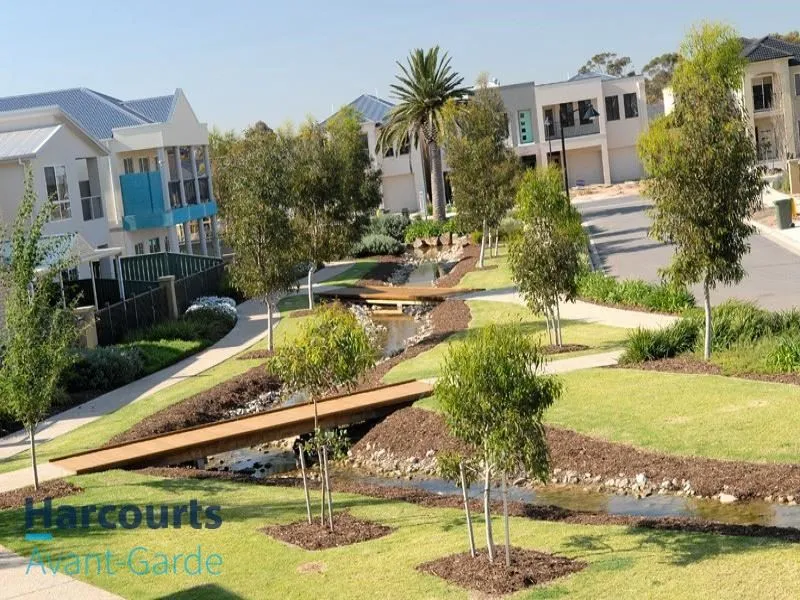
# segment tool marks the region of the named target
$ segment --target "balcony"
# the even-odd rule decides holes
[[[576,124],[570,127],[564,127],[564,136],[566,139],[596,134],[600,134],[600,124],[598,120],[585,124]],[[559,123],[555,123],[549,127],[545,127],[545,140],[558,140],[561,136]]]
[[[167,227],[214,215],[218,212],[216,202],[195,203],[184,206],[180,204],[179,188],[169,185],[170,200],[170,210],[164,210],[164,199],[160,171],[119,175],[124,213],[123,226],[126,231],[134,231],[143,229]]]

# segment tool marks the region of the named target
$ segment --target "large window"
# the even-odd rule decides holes
[[[628,93],[623,95],[624,104],[625,118],[635,118],[639,116],[637,93]]]
[[[151,254],[156,253],[160,253],[161,251],[160,241],[160,237],[157,237],[149,239],[149,253]]]
[[[139,242],[134,245],[134,249],[135,255],[143,255],[144,253],[144,246],[143,242]]]
[[[534,137],[532,127],[531,110],[522,110],[518,112],[518,121],[519,143],[523,144],[534,143]]]
[[[619,98],[617,95],[605,97],[606,117],[606,121],[614,121],[620,119]]]
[[[572,103],[564,103],[560,105],[560,121],[563,127],[574,127],[574,112]]]
[[[123,161],[123,169],[125,174],[129,174],[134,173],[134,166],[133,159],[131,158],[124,158]]]
[[[142,173],[146,173],[150,171],[150,161],[149,157],[141,157],[138,159],[139,165],[139,171]]]
[[[87,180],[83,181],[79,181],[79,188],[81,199],[83,217],[83,221],[87,221],[102,218],[104,215],[102,203],[100,196],[92,196],[91,191],[90,182]]]
[[[104,214],[102,199],[100,192],[100,188],[98,167],[96,158],[83,158],[75,160],[75,170],[78,181],[78,188],[81,204],[83,220],[88,221],[102,218]]]
[[[588,114],[592,111],[593,107],[591,100],[582,100],[577,103],[578,105],[579,121],[581,125],[589,124],[593,122],[593,118]]]
[[[762,78],[754,79],[752,83],[752,87],[754,107],[754,111],[767,110],[772,109],[773,103],[773,90],[772,77],[768,76]]]
[[[51,213],[50,220],[55,221],[69,219],[71,218],[71,210],[67,182],[66,170],[65,166],[50,166],[44,168],[46,191],[48,199],[53,203]]]
[[[544,119],[546,130],[546,135],[548,139],[555,137],[556,125],[554,118],[553,110],[549,108],[544,110],[545,119]]]

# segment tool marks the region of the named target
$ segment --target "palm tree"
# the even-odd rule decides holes
[[[440,57],[438,45],[428,50],[416,49],[408,56],[407,66],[398,62],[401,73],[397,75],[397,83],[390,86],[398,104],[391,110],[387,121],[380,131],[378,143],[380,149],[399,146],[409,137],[417,147],[421,138],[424,144],[423,155],[427,154],[431,183],[431,195],[435,219],[445,221],[445,188],[439,140],[440,134],[443,130],[443,109],[448,100],[461,98],[469,93],[469,89],[461,86],[463,78],[450,68],[450,59],[445,52]]]

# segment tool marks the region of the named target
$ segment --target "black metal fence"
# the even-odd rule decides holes
[[[224,264],[219,264],[211,268],[183,278],[175,281],[175,288],[178,311],[182,314],[191,304],[198,297],[217,294],[221,286],[224,270]]]

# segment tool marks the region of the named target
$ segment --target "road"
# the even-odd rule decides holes
[[[603,267],[607,273],[623,278],[639,278],[651,281],[659,281],[658,269],[668,264],[673,253],[672,246],[658,242],[648,237],[650,220],[645,211],[651,206],[646,198],[636,195],[577,204],[600,256]],[[751,237],[751,252],[742,260],[747,274],[740,284],[730,287],[719,287],[712,292],[712,303],[717,304],[729,298],[755,301],[765,308],[774,310],[791,308],[800,304],[800,257],[760,235]],[[693,291],[699,303],[702,297],[702,288],[696,285]]]

